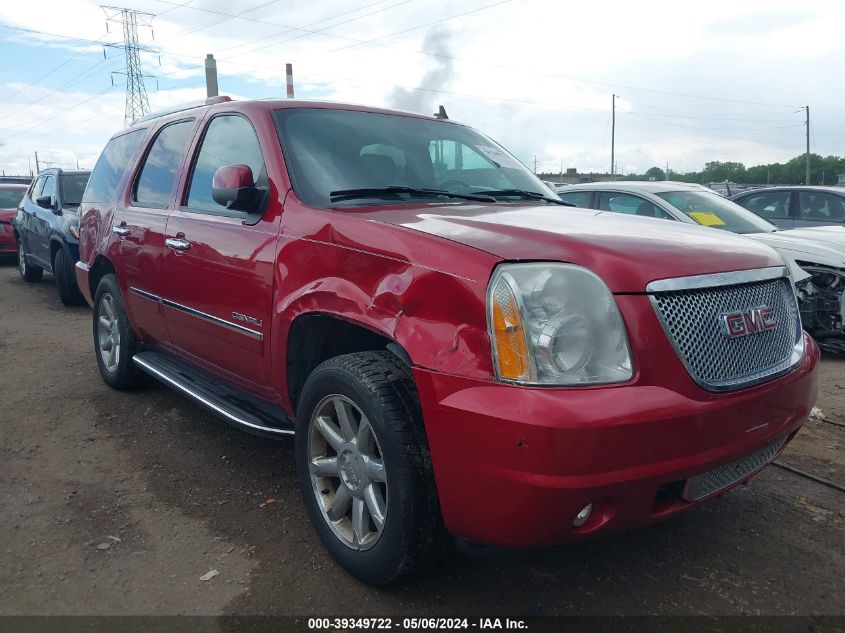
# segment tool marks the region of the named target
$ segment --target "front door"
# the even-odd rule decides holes
[[[28,246],[30,256],[37,258],[40,266],[50,271],[51,267],[49,241],[50,225],[54,215],[54,209],[41,207],[36,203],[34,198],[31,208],[32,212],[31,219],[31,240]],[[54,175],[45,175],[43,187],[36,197],[49,196],[52,200],[56,201],[56,179]]]
[[[267,346],[272,314],[273,272],[279,228],[279,198],[268,179],[264,156],[255,130],[249,119],[239,114],[219,114],[209,119],[197,147],[181,198],[182,206],[168,218],[165,263],[166,292],[163,305],[166,322],[172,341],[185,360],[208,370],[225,375],[228,380],[261,395],[267,382]],[[271,187],[268,208],[256,223],[248,223],[243,212],[229,210],[213,201],[211,185],[215,170],[226,165],[249,165],[256,187]]]

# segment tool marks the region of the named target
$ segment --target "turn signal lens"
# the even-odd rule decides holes
[[[495,358],[499,377],[510,380],[525,380],[530,377],[528,352],[525,332],[516,296],[511,286],[509,275],[501,275],[491,294],[491,317],[495,348]]]

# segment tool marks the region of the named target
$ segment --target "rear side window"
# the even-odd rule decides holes
[[[666,219],[672,219],[670,216],[654,204],[647,200],[638,196],[623,193],[611,192],[600,192],[598,209],[602,210],[632,215],[655,218]]]
[[[146,129],[138,129],[110,140],[97,162],[88,182],[82,199],[83,203],[102,202],[113,202],[116,196],[116,191],[125,172],[134,157],[145,134]]]
[[[257,136],[251,123],[244,117],[237,115],[222,115],[213,118],[207,128],[191,176],[187,204],[188,208],[216,211],[227,211],[226,207],[218,204],[212,199],[212,181],[215,171],[222,166],[242,164],[248,165],[252,172],[253,181],[258,187],[266,185],[266,176],[263,157]]]
[[[174,187],[179,165],[181,164],[195,122],[191,120],[169,124],[158,133],[145,159],[133,189],[132,202],[138,206],[152,208],[167,208]]]
[[[574,204],[579,207],[587,208],[592,205],[593,191],[577,191],[565,193],[557,192],[561,200]]]
[[[831,194],[811,191],[801,191],[799,194],[799,206],[802,220],[807,220],[831,222],[842,222],[845,218],[845,199],[839,197]]]

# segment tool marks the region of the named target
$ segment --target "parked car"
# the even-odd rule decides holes
[[[752,190],[734,195],[731,200],[783,229],[801,228],[823,226],[845,226],[845,190],[837,187],[817,187],[795,186],[793,187],[776,187]]]
[[[463,543],[526,548],[602,535],[667,518],[744,482],[778,454],[802,425],[815,399],[818,349],[801,330],[797,304],[782,259],[765,244],[692,226],[578,210],[563,213],[540,181],[495,141],[466,126],[444,119],[341,104],[280,100],[234,102],[218,96],[206,104],[147,118],[112,137],[98,161],[83,197],[78,282],[93,309],[93,347],[102,380],[118,390],[137,386],[140,372],[148,372],[240,428],[277,437],[295,433],[297,476],[308,514],[325,547],[346,570],[367,583],[381,584],[434,563],[453,536]]]
[[[9,255],[13,255],[17,253],[17,243],[15,239],[12,223],[18,207],[24,194],[27,190],[27,185],[14,183],[0,183],[0,256]]]
[[[39,282],[45,270],[54,274],[59,297],[65,305],[81,305],[84,300],[77,286],[74,266],[79,257],[78,247],[79,229],[78,209],[90,174],[89,170],[66,170],[51,168],[41,172],[21,200],[14,222],[15,237],[17,241],[19,270],[21,277],[28,282]]]
[[[798,295],[803,325],[823,349],[840,354],[845,353],[845,242],[845,227],[822,227],[779,231],[776,226],[734,203],[696,184],[656,182],[615,182],[573,186],[566,193],[560,194],[561,199],[583,207],[702,225],[744,235],[775,248],[787,263]]]

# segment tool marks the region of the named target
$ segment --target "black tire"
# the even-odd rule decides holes
[[[305,383],[297,409],[296,448],[297,475],[308,514],[323,544],[336,561],[354,577],[370,585],[384,585],[402,576],[419,572],[438,561],[451,542],[444,530],[416,388],[409,370],[390,351],[355,353],[332,358],[316,368]],[[318,494],[327,494],[326,490],[318,491],[311,475],[311,428],[315,409],[336,395],[349,400],[367,417],[374,432],[385,471],[386,511],[382,530],[374,545],[367,549],[355,549],[336,534],[318,500]],[[339,491],[341,477],[337,477]]]
[[[142,373],[132,361],[132,357],[137,349],[137,340],[132,330],[125,312],[119,288],[114,274],[107,274],[101,278],[96,290],[93,309],[93,339],[95,355],[102,378],[107,385],[118,390],[128,390],[141,385]],[[117,334],[112,340],[112,348],[117,350],[114,364],[109,366],[109,354],[101,349],[100,317],[107,315],[106,304],[110,307],[115,326],[107,328],[112,335]],[[114,338],[118,343],[114,346]]]
[[[58,295],[63,304],[67,306],[75,306],[84,304],[84,299],[77,285],[73,262],[62,247],[57,252],[54,259],[54,273]]]
[[[40,282],[43,276],[44,270],[38,266],[33,266],[27,262],[25,255],[25,250],[22,239],[18,241],[18,270],[21,277],[24,281],[29,283]]]

